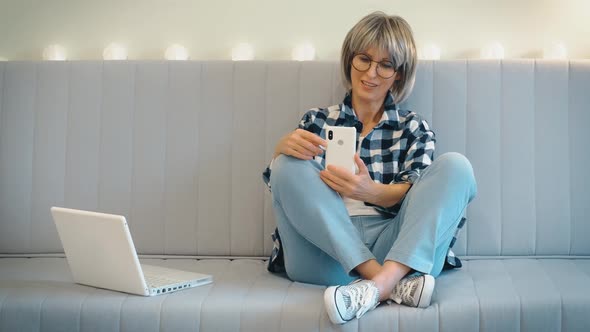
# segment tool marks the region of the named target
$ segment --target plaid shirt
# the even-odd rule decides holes
[[[371,177],[375,182],[384,184],[405,183],[413,183],[418,179],[422,170],[432,163],[435,146],[435,134],[430,129],[427,123],[416,113],[399,109],[393,102],[393,97],[389,93],[384,104],[385,109],[380,121],[368,135],[362,141],[359,155],[367,167]],[[344,99],[342,104],[319,109],[312,109],[305,114],[300,122],[298,127],[318,135],[326,140],[326,126],[334,126],[357,127],[357,148],[363,124],[359,121],[352,108],[350,92]],[[394,217],[398,212],[402,202],[393,206],[387,207],[374,206],[379,210]],[[263,179],[270,189],[270,175],[271,171],[268,166],[263,175]],[[325,154],[314,157],[325,168]],[[364,204],[372,206],[369,202]]]
[[[416,113],[406,110],[401,110],[393,101],[393,96],[388,94],[384,103],[384,111],[380,121],[361,143],[359,154],[368,169],[370,176],[375,182],[384,184],[407,183],[413,183],[420,177],[421,171],[432,163],[435,147],[435,135],[425,120]],[[326,126],[334,126],[355,127],[357,131],[357,148],[363,125],[358,119],[352,107],[352,98],[350,92],[345,97],[343,103],[325,108],[317,108],[309,110],[300,121],[298,128],[306,130],[326,139]],[[381,212],[388,215],[392,218],[396,216],[401,206],[403,199],[395,205],[387,207],[378,206],[365,202],[365,205],[373,206]],[[462,265],[450,250],[447,261],[453,268]],[[263,173],[263,180],[271,190],[270,175],[272,170],[268,166]],[[275,249],[281,248],[278,233],[272,235],[275,242]],[[313,158],[325,167],[325,154]]]

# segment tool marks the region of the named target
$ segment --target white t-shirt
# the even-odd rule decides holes
[[[364,202],[345,197],[342,197],[348,211],[349,216],[372,215],[381,215],[374,207],[364,205]],[[362,141],[366,137],[360,136],[357,150],[359,152]],[[356,171],[358,172],[358,168],[355,164]]]
[[[381,214],[373,207],[364,205],[364,202],[345,197],[342,198],[346,206],[349,216],[356,216],[377,215]]]

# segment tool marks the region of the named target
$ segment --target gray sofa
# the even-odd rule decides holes
[[[322,303],[323,287],[293,282],[267,272],[265,259],[273,246],[269,237],[275,226],[269,196],[260,177],[278,138],[294,127],[307,108],[340,103],[344,93],[336,62],[76,62],[0,62],[0,331],[312,331],[323,330],[370,331],[590,331],[590,138],[590,61],[551,61],[513,60],[497,61],[420,61],[415,91],[404,107],[423,114],[437,133],[437,155],[453,150],[465,154],[472,162],[478,182],[478,195],[467,210],[467,223],[454,248],[465,264],[461,269],[449,271],[438,278],[432,305],[425,310],[386,304],[343,326],[331,326]],[[213,274],[214,284],[166,295],[146,298],[73,284],[48,207],[55,205],[126,215],[142,262]]]

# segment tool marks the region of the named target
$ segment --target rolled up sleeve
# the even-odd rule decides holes
[[[434,132],[430,128],[426,121],[417,117],[411,120],[407,129],[407,139],[409,147],[406,152],[405,157],[400,163],[400,172],[395,174],[393,183],[408,183],[412,184],[419,179],[422,171],[431,164],[433,159],[436,141]]]
[[[317,109],[312,109],[305,113],[298,125],[297,129],[303,129],[312,132],[312,133],[317,132],[318,127],[321,131],[321,128],[314,124],[315,116],[318,111]],[[262,174],[262,178],[267,187],[270,192],[271,189],[271,183],[270,179],[272,171],[272,167],[273,159],[265,169]]]

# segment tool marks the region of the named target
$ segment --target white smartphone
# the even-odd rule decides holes
[[[355,172],[355,167],[354,156],[356,149],[356,128],[354,127],[326,126],[326,133],[327,146],[326,151],[326,165],[334,165],[346,168],[354,174]]]

